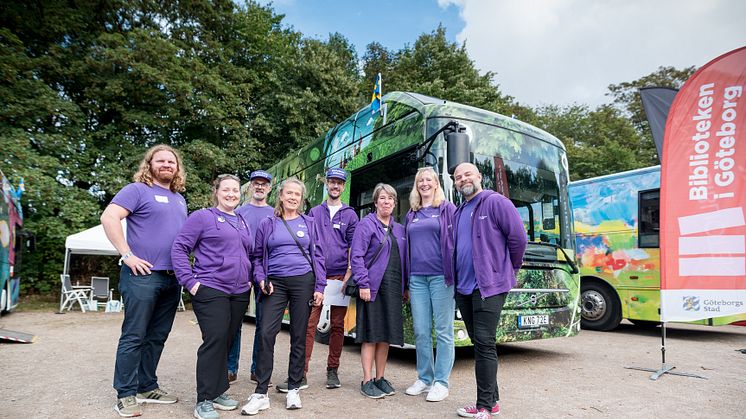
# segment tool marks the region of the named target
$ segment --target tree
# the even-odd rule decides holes
[[[656,71],[633,81],[609,85],[607,95],[613,99],[613,105],[628,117],[640,136],[642,136],[641,159],[647,161],[647,165],[655,165],[660,163],[642,104],[639,93],[640,88],[653,86],[679,89],[683,84],[696,70],[695,66],[687,67],[680,70],[670,66],[660,66]]]

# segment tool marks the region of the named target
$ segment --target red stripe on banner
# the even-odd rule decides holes
[[[718,57],[701,68],[687,81],[674,100],[666,124],[661,181],[661,290],[746,290],[746,155],[746,46]]]

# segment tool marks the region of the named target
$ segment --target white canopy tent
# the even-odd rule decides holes
[[[119,254],[106,236],[102,224],[96,226],[75,234],[70,235],[66,239],[65,245],[66,249],[63,274],[69,274],[69,262],[71,254],[106,255],[118,256]],[[126,237],[126,219],[121,220],[122,229]]]

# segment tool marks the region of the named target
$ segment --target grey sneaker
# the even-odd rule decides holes
[[[288,393],[288,381],[287,379],[282,383],[278,384],[276,387],[277,391],[284,393]],[[298,388],[301,390],[306,389],[309,387],[305,376],[304,375]]]
[[[327,377],[326,388],[329,389],[339,388],[342,386],[338,377],[337,368],[328,368],[327,371]]]
[[[385,395],[390,396],[395,394],[395,390],[391,383],[383,377],[379,378],[381,379],[375,380],[374,379],[375,384]]]
[[[169,404],[178,402],[178,398],[159,388],[157,388],[150,391],[143,393],[137,393],[136,398],[137,403]]]
[[[212,401],[207,400],[197,403],[197,404],[194,410],[193,415],[196,419],[219,419],[220,417],[219,413],[215,411]]]
[[[385,397],[385,394],[376,386],[374,378],[366,382],[361,382],[361,393],[365,396],[370,398],[377,399]]]
[[[125,417],[134,417],[141,416],[142,412],[140,407],[137,402],[135,396],[128,396],[123,398],[119,398],[117,403],[114,407],[114,409],[120,416]]]
[[[221,410],[228,411],[236,409],[238,406],[239,402],[235,400],[230,398],[227,394],[228,393],[224,393],[213,400],[213,408]]]

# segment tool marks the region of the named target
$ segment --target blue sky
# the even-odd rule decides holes
[[[470,57],[481,72],[492,71],[503,93],[513,96],[521,103],[532,106],[551,104],[567,105],[575,103],[596,106],[611,101],[606,95],[608,85],[636,80],[655,71],[661,66],[673,66],[680,69],[690,66],[700,67],[720,55],[746,44],[746,1],[740,0],[483,0],[392,0],[370,1],[312,0],[275,0],[272,4],[276,12],[285,15],[284,23],[310,37],[326,39],[329,33],[339,32],[352,42],[361,58],[368,43],[376,41],[395,51],[412,44],[423,33],[431,33],[441,22],[447,28],[447,38],[460,44],[464,41]]]
[[[441,8],[436,0],[383,0],[379,1],[305,0],[280,0],[275,2],[259,1],[264,5],[271,3],[276,13],[285,15],[283,22],[308,37],[326,39],[329,33],[338,32],[342,34],[355,45],[358,55],[362,57],[368,44],[375,41],[392,50],[399,50],[407,44],[412,45],[421,34],[433,32],[441,22],[446,27],[448,38],[455,43],[457,34],[464,29],[464,22],[459,16],[459,8],[455,5],[445,5]]]

